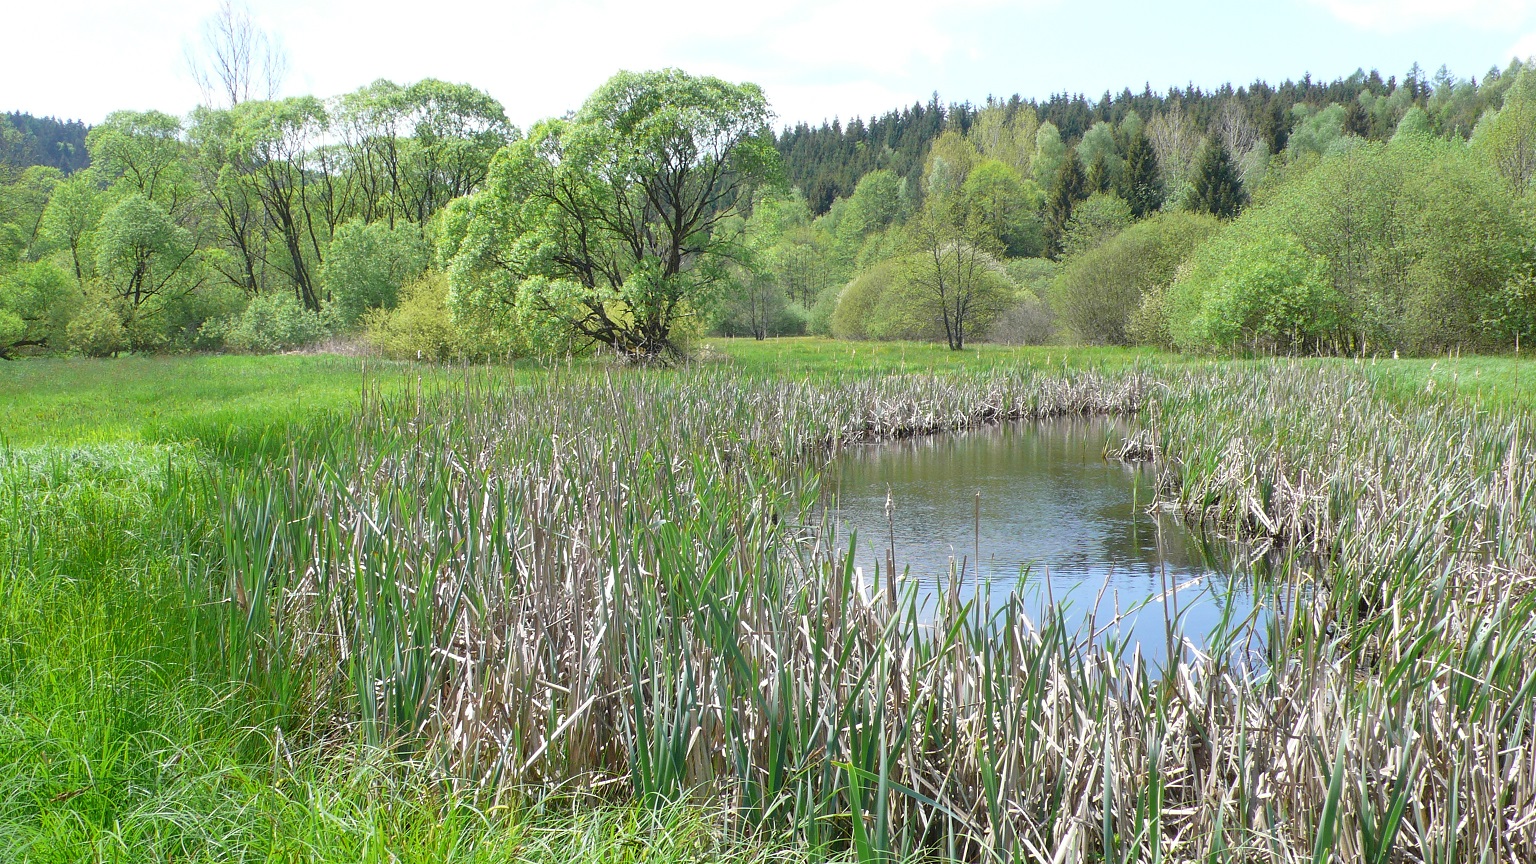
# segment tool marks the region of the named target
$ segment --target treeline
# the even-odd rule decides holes
[[[1107,97],[1094,107],[1077,98],[940,108],[937,100],[868,124],[773,135],[766,98],[758,87],[669,72],[617,75],[574,113],[538,124],[525,139],[492,97],[465,84],[380,82],[333,99],[230,100],[180,116],[120,111],[84,136],[88,166],[70,173],[44,164],[8,171],[0,185],[0,353],[226,350],[281,351],[340,335],[397,356],[446,359],[586,351],[599,345],[636,358],[678,358],[696,334],[941,340],[957,350],[975,342],[1146,344],[1181,350],[1351,354],[1506,348],[1536,336],[1536,212],[1529,192],[1536,169],[1536,73],[1518,62],[1481,80],[1361,75],[1330,83]],[[852,137],[886,141],[834,166],[831,155]],[[807,188],[804,171],[820,152],[836,185]]]
[[[449,202],[478,188],[495,153],[519,136],[498,102],[475,88],[427,80],[406,87],[383,81],[331,100],[306,97],[199,108],[184,119],[158,112],[116,112],[84,137],[89,166],[70,174],[50,165],[21,169],[0,190],[0,355],[24,349],[73,350],[93,356],[134,351],[210,349],[275,350],[314,341],[326,334],[358,327],[369,310],[395,306],[401,288],[415,280],[432,264],[432,218]]]
[[[1456,347],[1497,350],[1536,336],[1536,231],[1529,193],[1536,166],[1536,72],[1517,62],[1478,81],[1410,72],[1402,81],[1361,74],[1326,85],[1302,84],[1107,98],[1095,106],[1064,97],[1037,106],[1018,100],[950,111],[918,168],[874,167],[820,213],[806,194],[765,195],[749,226],[764,276],[724,307],[715,332],[732,334],[821,333],[852,339],[946,339],[953,348],[969,340],[1155,345],[1175,349],[1307,353],[1432,352]],[[848,130],[799,135],[799,152],[848,139]],[[888,118],[887,130],[919,115],[930,130],[937,104]],[[866,146],[857,157],[878,166]]]
[[[36,117],[22,112],[14,112],[6,115],[0,115],[0,179],[31,166],[52,167],[66,174],[80,170],[90,164],[85,142],[88,129],[81,121],[63,121],[50,117]]]
[[[1259,81],[1242,88],[1227,84],[1209,91],[1192,85],[1155,94],[1148,86],[1138,93],[1128,88],[1115,95],[1107,91],[1095,102],[1080,94],[1059,93],[1045,100],[1025,99],[1016,94],[1006,99],[989,99],[981,107],[968,103],[941,104],[938,97],[870,119],[833,120],[818,127],[803,123],[784,129],[776,138],[791,183],[802,189],[815,214],[824,213],[836,198],[850,196],[859,178],[874,170],[890,170],[903,178],[922,170],[927,149],[947,129],[966,135],[979,115],[996,112],[1007,123],[1028,112],[1026,127],[1050,124],[1069,147],[1075,145],[1099,122],[1118,127],[1133,113],[1144,121],[1174,113],[1204,135],[1228,135],[1236,123],[1275,154],[1285,149],[1291,131],[1317,111],[1336,104],[1344,110],[1343,124],[1348,133],[1370,140],[1388,140],[1410,107],[1425,111],[1436,134],[1466,139],[1483,113],[1497,105],[1522,64],[1518,59],[1505,69],[1492,68],[1481,78],[1459,79],[1443,66],[1431,77],[1416,65],[1401,78],[1363,71],[1329,82],[1313,81],[1310,75],[1275,86]]]

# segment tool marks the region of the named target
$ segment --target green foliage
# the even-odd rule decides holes
[[[1247,202],[1247,195],[1237,168],[1224,144],[1213,137],[1208,143],[1192,178],[1192,194],[1186,203],[1187,208],[1195,212],[1208,213],[1222,219],[1233,219]]]
[[[1527,69],[1522,71],[1507,93],[1502,107],[1486,115],[1478,124],[1473,136],[1473,145],[1480,150],[1517,194],[1524,194],[1529,190],[1536,175],[1536,73]]]
[[[1155,211],[1161,206],[1164,194],[1163,182],[1155,151],[1138,124],[1129,139],[1120,195],[1130,204],[1133,217],[1138,219],[1143,218]]]
[[[1041,124],[1035,136],[1036,146],[1030,165],[1033,177],[1038,186],[1048,189],[1054,188],[1061,170],[1063,162],[1067,159],[1067,150],[1057,126],[1048,121]]]
[[[1081,255],[1103,243],[1131,224],[1133,220],[1132,209],[1127,202],[1115,194],[1095,192],[1073,207],[1071,216],[1065,227],[1061,243],[1061,254],[1066,259]]]
[[[1088,168],[1086,177],[1091,190],[1103,192],[1122,185],[1125,172],[1125,159],[1121,154],[1115,131],[1108,122],[1099,121],[1089,129],[1077,146],[1077,151],[1080,161]]]
[[[1173,310],[1170,333],[1177,345],[1240,346],[1248,343],[1292,352],[1318,349],[1337,333],[1342,316],[1342,297],[1331,282],[1326,261],[1312,255],[1292,237],[1282,234],[1263,237],[1252,243],[1215,244],[1231,253],[1202,296],[1199,311],[1183,308],[1185,286],[1176,297],[1179,308]],[[1189,279],[1192,285],[1205,274],[1198,269]]]
[[[908,274],[909,262],[894,259],[882,262],[862,271],[840,291],[830,318],[830,331],[836,338],[848,340],[936,339],[940,331],[935,320],[915,316],[912,309],[904,307],[900,301]]]
[[[0,277],[0,312],[6,316],[6,323],[0,330],[0,357],[19,347],[62,348],[67,344],[67,327],[81,300],[79,288],[71,276],[50,261],[24,265]]]
[[[166,210],[144,195],[133,193],[124,197],[103,215],[95,240],[97,270],[116,295],[128,302],[134,310],[167,290],[195,251],[190,233],[173,221]]]
[[[322,273],[322,281],[329,293],[341,325],[350,327],[371,310],[392,308],[396,303],[401,286],[418,277],[426,268],[430,255],[430,249],[418,225],[402,221],[392,229],[384,222],[366,224],[358,220],[352,220],[338,227],[332,240]]]
[[[767,131],[770,112],[759,88],[673,71],[615,75],[569,120],[548,120],[496,157],[486,189],[474,197],[470,220],[451,267],[454,309],[506,318],[505,312],[520,308],[523,322],[538,315],[579,341],[604,344],[627,356],[651,358],[677,354],[674,329],[715,301],[727,277],[725,265],[742,257],[740,239],[717,230],[737,197],[776,174],[777,158]]]
[[[105,357],[114,356],[129,347],[129,336],[122,317],[114,307],[113,299],[102,293],[96,292],[87,295],[79,311],[72,318],[66,328],[66,337],[70,348],[87,357]]]
[[[94,250],[92,244],[92,235],[101,217],[105,200],[96,187],[92,172],[83,172],[67,179],[54,188],[43,214],[42,231],[55,247],[67,250],[76,280],[81,284],[94,275]]]
[[[308,346],[326,337],[330,331],[329,322],[320,314],[306,308],[293,295],[286,293],[269,293],[253,299],[241,314],[226,323],[222,335],[223,344],[232,349],[250,353],[273,353]]]
[[[1155,326],[1142,325],[1144,332],[1134,332],[1133,317],[1151,299],[1158,297],[1171,284],[1181,264],[1198,247],[1216,232],[1218,222],[1212,217],[1176,211],[1161,213],[1122,230],[1097,245],[1068,259],[1052,286],[1051,301],[1064,322],[1083,341],[1092,344],[1131,344],[1136,337],[1159,344]]]
[[[1290,135],[1286,150],[1287,156],[1293,163],[1309,156],[1319,157],[1331,154],[1350,146],[1344,129],[1345,109],[1340,105],[1335,103],[1315,111],[1304,105],[1299,105],[1293,113],[1293,121],[1296,125]]]
[[[960,190],[972,221],[985,232],[986,236],[1011,256],[1027,257],[1042,254],[1044,245],[1044,226],[1039,214],[1045,196],[1033,182],[1022,178],[1015,169],[998,160],[985,160],[972,169]]]
[[[1057,257],[1062,253],[1068,227],[1077,204],[1087,198],[1090,193],[1081,163],[1075,151],[1065,155],[1061,160],[1050,189],[1045,215],[1046,252],[1051,257]]]
[[[1423,352],[1454,345],[1493,345],[1509,337],[1508,329],[1488,322],[1507,319],[1505,287],[1516,275],[1527,230],[1516,199],[1496,172],[1464,146],[1413,135],[1388,144],[1363,143],[1322,159],[1315,168],[1289,176],[1260,206],[1251,207],[1216,241],[1196,251],[1188,272],[1169,293],[1169,327],[1175,344],[1188,348],[1248,346],[1343,352],[1395,350]]]
[[[429,273],[404,285],[401,290],[398,304],[391,308],[376,308],[363,317],[367,342],[385,356],[400,359],[437,361],[486,359],[498,352],[496,344],[475,331],[468,323],[454,320],[448,303],[449,287],[446,274]]]

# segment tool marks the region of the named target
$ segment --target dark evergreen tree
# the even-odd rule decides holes
[[[1080,160],[1074,148],[1064,159],[1053,183],[1046,209],[1046,235],[1048,256],[1055,258],[1060,254],[1066,230],[1076,204],[1088,197],[1088,183]]]
[[[1087,185],[1089,192],[1109,192],[1112,185],[1112,179],[1104,152],[1099,152],[1095,157],[1093,163],[1089,166],[1087,174]]]
[[[1247,197],[1235,164],[1223,143],[1214,138],[1206,145],[1193,179],[1193,195],[1189,207],[1196,212],[1208,212],[1224,220],[1234,218],[1247,202]]]
[[[1121,196],[1129,203],[1134,217],[1140,219],[1159,209],[1164,199],[1164,186],[1155,150],[1145,135],[1139,129],[1128,143],[1124,174],[1122,180]]]

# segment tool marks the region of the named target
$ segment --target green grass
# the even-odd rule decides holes
[[[128,357],[114,360],[68,359],[37,359],[0,364],[0,436],[12,446],[162,440],[188,428],[241,428],[301,422],[321,412],[355,410],[365,389],[364,360],[334,355],[261,356]],[[366,363],[387,386],[404,386],[403,369],[420,369],[431,375],[431,368],[373,360]]]
[[[792,377],[821,373],[864,374],[975,371],[1022,365],[1041,367],[1080,369],[1119,369],[1136,363],[1159,362],[1182,362],[1182,358],[1148,349],[1131,349],[1088,347],[1018,347],[978,344],[961,351],[950,351],[942,344],[906,342],[875,342],[853,343],[815,337],[764,339],[711,339],[705,344],[728,359],[731,368],[748,372]]]

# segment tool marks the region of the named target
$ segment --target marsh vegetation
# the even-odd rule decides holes
[[[199,433],[169,450],[18,451],[8,458],[6,664],[11,762],[4,802],[11,849],[72,848],[125,819],[141,834],[114,837],[120,848],[228,858],[257,853],[254,839],[221,844],[160,810],[185,777],[160,750],[135,755],[134,780],[70,779],[69,759],[22,758],[75,739],[57,724],[92,705],[102,735],[129,720],[181,741],[165,720],[230,731],[221,759],[266,761],[309,778],[311,793],[380,803],[401,795],[423,808],[464,807],[460,841],[477,847],[482,814],[568,806],[596,814],[617,806],[703,813],[708,848],[750,855],[781,843],[815,856],[992,858],[1326,860],[1462,860],[1530,855],[1533,782],[1531,421],[1527,412],[1469,395],[1391,391],[1367,364],[1138,364],[1096,371],[1026,364],[951,373],[827,374],[793,381],[725,366],[666,371],[568,367],[513,379],[487,370],[405,382],[380,372],[360,405],[259,436]],[[1159,500],[1209,528],[1281,550],[1284,564],[1263,578],[1309,587],[1276,616],[1225,616],[1205,633],[1173,620],[1165,662],[1154,664],[1133,644],[1084,640],[1078,622],[1015,593],[919,596],[886,579],[860,584],[846,538],[830,541],[819,503],[826,460],[856,444],[1048,417],[1124,417],[1152,462]],[[96,650],[139,672],[117,684],[77,682],[78,705],[35,720],[63,660]],[[97,616],[54,630],[63,591],[98,596]],[[81,580],[90,560],[110,560],[136,576]],[[1233,660],[1255,632],[1269,652],[1263,665]],[[66,634],[98,629],[118,641],[112,650]],[[119,605],[134,596],[138,625],[125,630]],[[176,759],[208,758],[206,741]],[[180,702],[132,702],[170,691]]]

